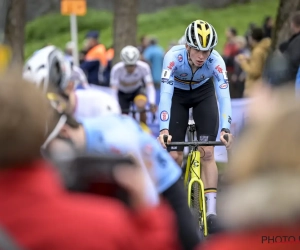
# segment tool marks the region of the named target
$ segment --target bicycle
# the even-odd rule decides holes
[[[211,141],[203,142],[195,140],[196,128],[195,124],[193,120],[189,120],[188,125],[187,134],[188,132],[188,142],[175,142],[167,143],[168,135],[163,136],[166,147],[178,146],[182,146],[186,147],[189,146],[189,151],[186,166],[184,177],[184,185],[187,189],[188,195],[188,204],[193,214],[198,221],[200,230],[203,235],[206,236],[208,235],[208,231],[206,217],[206,204],[204,192],[204,185],[201,179],[201,166],[200,162],[201,158],[200,152],[198,149],[199,146],[224,146],[223,142],[219,141]],[[228,141],[228,135],[224,135],[224,139]]]

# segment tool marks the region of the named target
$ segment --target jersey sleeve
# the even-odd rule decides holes
[[[214,60],[215,62],[213,65],[213,74],[215,86],[216,93],[219,105],[219,109],[221,121],[221,128],[225,128],[230,129],[231,120],[231,102],[229,90],[229,83],[227,75],[226,67],[224,61],[220,56],[218,60]]]
[[[113,87],[118,87],[119,85],[119,79],[118,68],[116,64],[112,69],[111,71],[110,80],[110,86]]]
[[[168,51],[164,58],[162,73],[161,78],[160,99],[159,105],[160,123],[160,130],[167,129],[169,129],[170,113],[172,102],[172,98],[174,90],[174,80],[173,71],[172,71],[175,66],[175,62],[174,58],[173,53],[172,51]]]
[[[153,136],[143,131],[135,120],[127,116],[119,116],[120,129],[115,129],[113,134],[106,134],[103,136],[103,140],[101,144],[105,144],[105,147],[96,147],[102,150],[105,148],[110,153],[116,153],[122,155],[132,154],[139,162],[142,168],[148,171],[153,180],[155,181],[157,189],[159,193],[163,192],[176,182],[181,177],[181,169],[172,158],[167,151],[163,149]],[[106,121],[110,120],[107,116]],[[115,119],[110,122],[116,122]],[[103,127],[101,130],[105,131]]]
[[[144,132],[141,136],[141,141],[140,146],[142,153],[143,159],[148,170],[153,177],[154,181],[156,181],[156,185],[159,193],[161,193],[165,191],[177,181],[180,177],[182,173],[181,169],[166,150],[162,148],[162,147],[157,141],[154,137]]]

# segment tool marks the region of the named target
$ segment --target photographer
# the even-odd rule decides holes
[[[116,179],[130,194],[132,208],[128,208],[117,200],[105,197],[70,193],[64,189],[55,169],[44,160],[40,158],[40,146],[45,140],[45,122],[51,115],[48,102],[39,90],[32,85],[19,79],[12,79],[9,75],[4,78],[0,79],[0,103],[1,107],[0,130],[0,197],[1,201],[0,212],[0,224],[19,246],[26,249],[41,249],[45,250],[66,249],[142,249],[146,247],[150,249],[178,249],[178,243],[176,239],[176,228],[171,209],[166,205],[161,203],[153,185],[146,172],[138,165],[134,173],[128,168],[124,168],[115,173]],[[151,189],[151,200],[147,195]]]

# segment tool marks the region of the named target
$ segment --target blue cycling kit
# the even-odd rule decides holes
[[[219,104],[219,108],[221,116],[221,128],[226,128],[230,129],[231,117],[231,104],[229,90],[229,84],[225,65],[224,61],[217,51],[213,50],[208,58],[202,67],[198,69],[193,73],[190,65],[188,62],[188,54],[185,45],[179,45],[171,48],[165,56],[163,66],[161,86],[161,92],[159,109],[160,117],[160,130],[169,129],[170,115],[170,111],[172,103],[172,99],[174,88],[177,88],[186,91],[192,90],[198,88],[206,82],[212,77],[214,77],[215,89]]]
[[[146,169],[150,170],[150,174],[153,174],[154,178],[157,182],[157,188],[160,193],[164,191],[174,184],[181,177],[181,169],[171,157],[152,136],[142,131],[142,130],[136,121],[129,116],[121,115],[105,115],[95,118],[87,118],[82,120],[82,123],[85,130],[86,138],[86,149],[88,153],[97,154],[103,154],[112,153],[128,155],[129,154],[136,156]]]

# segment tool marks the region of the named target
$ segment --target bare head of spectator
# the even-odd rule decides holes
[[[234,27],[230,27],[226,29],[225,34],[227,41],[232,41],[234,38],[235,37],[237,36],[237,31]]]
[[[157,45],[158,43],[158,42],[157,38],[153,37],[150,37],[149,40],[149,45]]]
[[[237,199],[238,203],[245,205],[244,210],[240,206],[236,206],[236,211],[233,207],[235,202],[226,201],[226,206],[224,211],[229,223],[233,223],[239,227],[245,226],[249,227],[254,226],[258,227],[265,223],[268,225],[286,223],[291,223],[296,219],[300,220],[300,196],[294,195],[292,190],[299,190],[300,184],[300,160],[299,156],[300,144],[300,136],[298,127],[300,120],[300,106],[298,101],[296,100],[293,88],[283,87],[274,91],[273,95],[278,96],[266,105],[271,112],[264,113],[264,123],[257,119],[247,128],[237,144],[234,153],[227,175],[233,188],[230,192],[240,192],[244,194]],[[235,218],[241,218],[238,223],[232,222],[225,211],[231,208]],[[246,216],[247,210],[251,212],[251,216]],[[280,123],[280,135],[277,131]],[[243,195],[246,199],[241,201]],[[258,110],[262,107],[255,106]],[[299,197],[296,202],[295,197]]]
[[[292,17],[291,15],[290,26],[291,30],[293,35],[294,35],[300,32],[300,11],[296,11],[298,12],[293,13]]]
[[[260,42],[264,37],[264,33],[262,29],[263,28],[256,27],[258,28],[253,28],[249,35],[249,44],[252,48]]]
[[[21,163],[29,162],[40,158],[40,148],[46,138],[46,122],[50,116],[49,102],[39,89],[31,83],[26,82],[20,78],[6,75],[0,79],[0,104],[1,108],[0,127],[0,145],[2,145],[0,152],[0,168],[4,168],[10,166],[15,166]]]
[[[235,43],[239,51],[241,51],[245,49],[247,45],[247,42],[245,37],[241,36],[236,36],[234,40]]]

